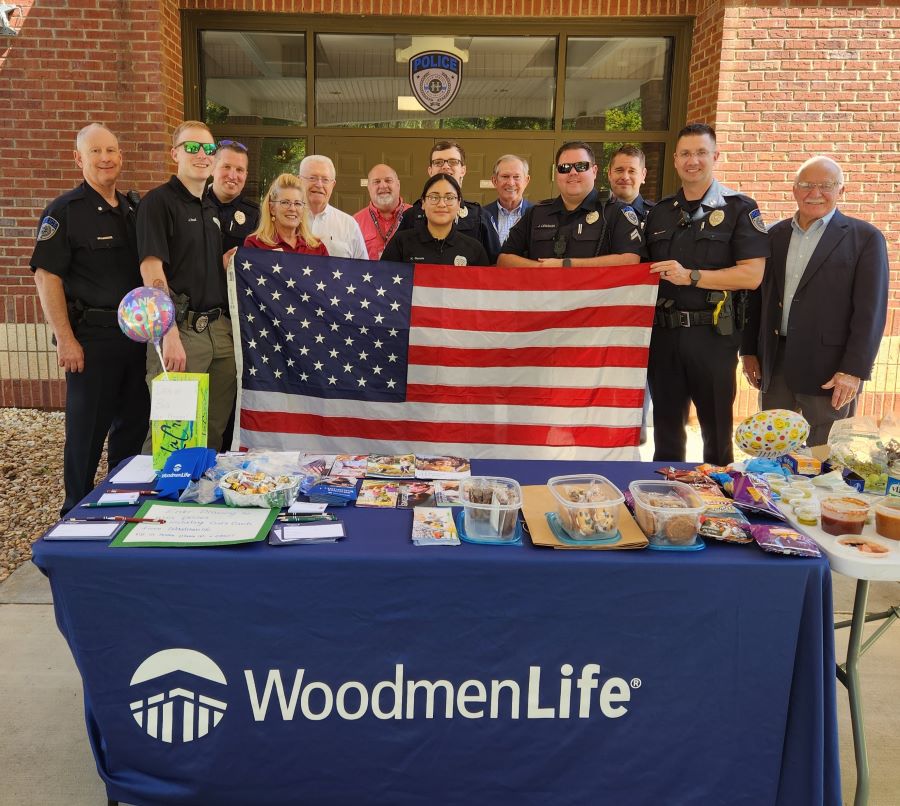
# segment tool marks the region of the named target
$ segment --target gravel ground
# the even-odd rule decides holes
[[[31,559],[31,545],[47,528],[58,520],[60,507],[64,498],[62,471],[62,458],[64,439],[64,413],[27,409],[3,408],[0,412],[0,477],[3,483],[0,487],[0,583],[18,567]],[[101,462],[100,472],[105,475],[105,455]]]

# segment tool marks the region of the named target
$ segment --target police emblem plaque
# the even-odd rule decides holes
[[[462,77],[462,66],[460,58],[448,52],[435,50],[422,52],[409,58],[409,80],[412,93],[426,111],[436,116],[453,102],[460,88]]]

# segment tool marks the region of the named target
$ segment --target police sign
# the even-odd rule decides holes
[[[459,57],[444,51],[427,51],[412,56],[409,60],[409,74],[412,93],[425,109],[435,115],[441,112],[451,104],[459,91],[462,75],[462,65]]]

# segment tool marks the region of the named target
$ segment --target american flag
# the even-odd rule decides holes
[[[636,459],[657,280],[645,264],[602,268],[489,268],[396,264],[243,249],[235,257],[229,280],[238,367],[240,444],[245,447],[336,453],[424,453],[462,455],[474,458],[588,459]]]

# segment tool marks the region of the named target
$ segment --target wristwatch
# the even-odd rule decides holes
[[[701,278],[701,273],[699,269],[695,269],[690,271],[690,284],[692,287],[696,287]]]

